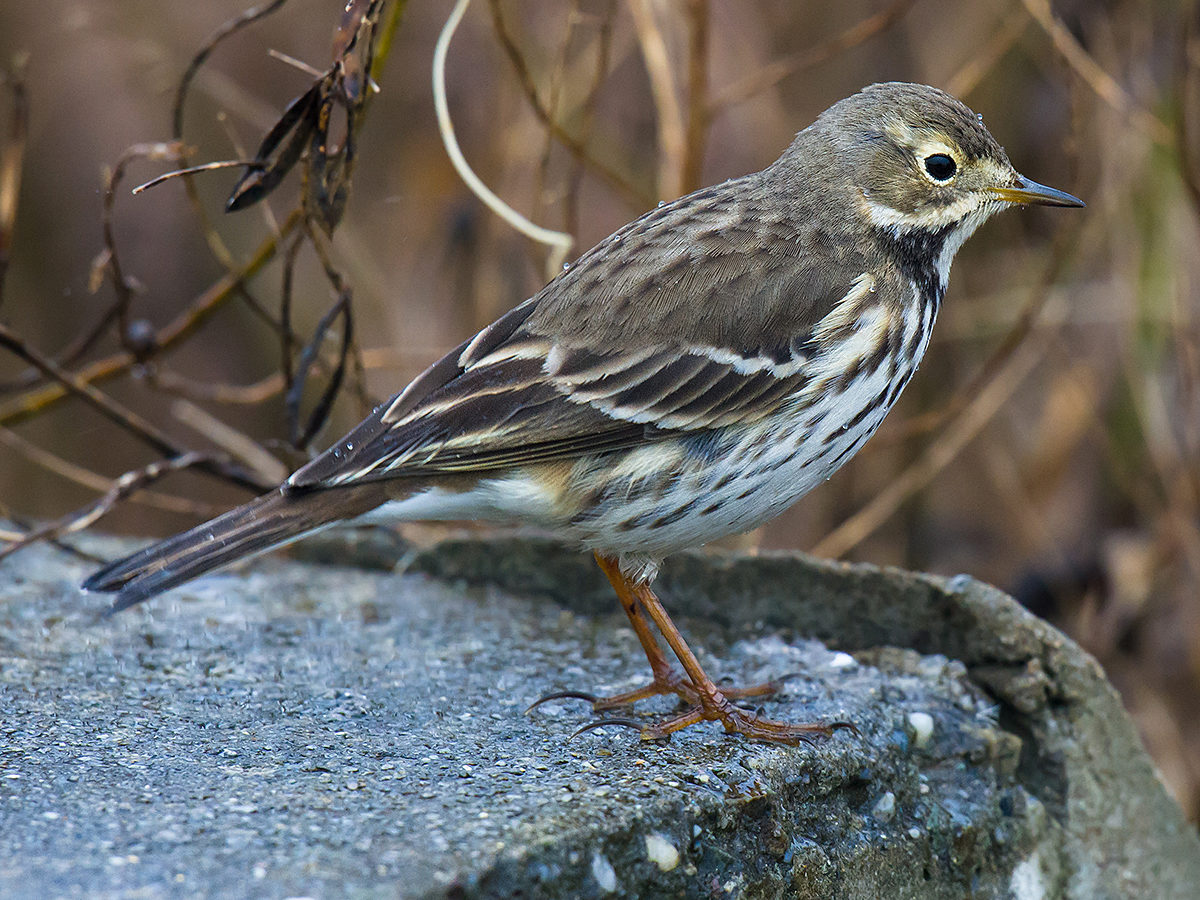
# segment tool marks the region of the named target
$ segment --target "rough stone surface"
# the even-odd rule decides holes
[[[553,702],[526,716],[524,706],[546,691],[568,688],[610,691],[632,687],[645,675],[641,650],[589,558],[535,538],[449,541],[421,550],[369,535],[310,544],[305,553],[351,564],[335,567],[268,559],[191,584],[128,614],[99,620],[105,601],[75,588],[90,566],[50,547],[35,547],[0,564],[0,896],[719,897],[1016,898],[1193,897],[1200,878],[1200,843],[1160,785],[1117,698],[1090,656],[997,591],[967,578],[943,579],[784,555],[742,557],[680,556],[664,569],[661,594],[711,671],[743,682],[796,672],[766,710],[780,719],[852,720],[859,728],[812,747],[762,747],[696,727],[659,746],[614,727],[566,740],[590,715],[581,702]],[[89,548],[111,556],[129,545],[97,540]]]

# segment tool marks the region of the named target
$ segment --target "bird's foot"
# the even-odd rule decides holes
[[[633,719],[613,717],[598,719],[579,729],[573,736],[608,725],[634,728],[644,741],[663,739],[680,730],[705,721],[720,721],[727,733],[738,734],[751,740],[794,745],[830,736],[839,729],[858,731],[847,722],[790,724],[769,719],[732,701],[769,695],[778,691],[785,678],[746,687],[721,687],[710,678],[645,580],[634,580],[622,572],[619,559],[598,552],[595,559],[610,581],[650,664],[653,679],[649,684],[635,690],[606,697],[571,691],[548,695],[531,705],[531,709],[551,699],[571,698],[587,700],[597,713],[627,705],[648,697],[672,693],[680,698],[686,708],[674,716],[649,724]],[[683,675],[676,674],[652,633],[651,622],[657,628],[683,669]]]
[[[630,706],[641,700],[674,693],[687,707],[696,708],[701,706],[701,695],[693,683],[684,676],[672,670],[662,672],[656,672],[653,680],[636,689],[606,696],[599,696],[583,691],[563,691],[546,694],[535,701],[525,710],[528,712],[549,701],[563,699],[576,699],[591,703],[594,713]],[[786,680],[795,676],[791,675],[754,685],[735,687],[722,687],[720,693],[727,699],[756,698],[770,696],[778,692]]]
[[[719,690],[712,694],[695,692],[698,702],[678,715],[652,723],[645,723],[630,719],[616,718],[601,719],[587,724],[575,732],[572,737],[605,726],[629,727],[638,730],[642,740],[651,741],[669,738],[674,733],[690,726],[706,721],[719,721],[727,733],[736,734],[753,741],[794,745],[801,743],[815,743],[818,739],[831,737],[838,730],[848,730],[858,735],[857,727],[848,722],[839,721],[828,723],[786,723],[767,718],[730,702],[730,694]]]
[[[693,705],[699,702],[699,696],[695,688],[686,678],[671,670],[661,675],[657,673],[652,681],[636,689],[606,696],[598,696],[589,692],[569,690],[547,694],[537,699],[526,709],[527,713],[549,701],[563,699],[577,699],[590,703],[595,713],[632,705],[638,701],[661,695],[676,694],[684,704]]]

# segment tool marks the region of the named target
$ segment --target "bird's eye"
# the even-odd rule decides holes
[[[955,175],[957,167],[953,158],[946,154],[937,153],[926,157],[924,161],[925,168],[929,175],[936,180],[942,182],[948,181]]]

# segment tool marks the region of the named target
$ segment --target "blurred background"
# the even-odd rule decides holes
[[[745,543],[951,574],[966,572],[1005,588],[1095,654],[1118,686],[1169,786],[1194,821],[1200,812],[1200,23],[1196,3],[1155,0],[985,0],[969,4],[792,0],[474,0],[451,46],[445,82],[462,151],[485,183],[526,217],[574,237],[571,258],[659,200],[765,166],[824,108],[872,81],[912,79],[950,89],[980,113],[1022,173],[1085,198],[1086,211],[1023,209],[993,219],[961,251],[924,366],[878,434],[838,476]],[[449,2],[357,3],[357,18],[334,40],[343,3],[291,0],[215,44],[212,36],[245,10],[245,0],[48,2],[0,5],[0,323],[0,509],[10,543],[49,521],[53,538],[128,472],[196,451],[218,475],[181,471],[133,497],[102,503],[104,530],[164,534],[234,502],[330,442],[434,359],[544,284],[551,254],[486,209],[451,168],[435,120],[429,67]],[[172,150],[125,156],[131,145],[170,141],[180,80],[201,48],[211,50],[190,80],[180,120],[191,163],[250,158],[292,100],[319,83],[347,93],[323,138],[314,108],[303,105],[268,167],[283,180],[261,203],[223,213],[240,172],[222,169],[168,182],[134,196],[130,188],[181,165]],[[356,71],[374,64],[379,92],[356,88]],[[310,152],[293,170],[278,161],[290,146]],[[340,59],[339,81],[320,78],[288,58],[323,72]],[[322,143],[329,158],[324,176],[311,165]],[[123,157],[126,163],[106,205],[106,184]],[[353,311],[353,342],[344,346],[346,305]],[[355,135],[348,178],[345,133]]]

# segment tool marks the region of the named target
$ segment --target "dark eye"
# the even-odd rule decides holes
[[[925,168],[929,175],[938,181],[947,181],[953,177],[956,172],[957,167],[953,158],[948,155],[939,153],[928,156],[924,161]]]

